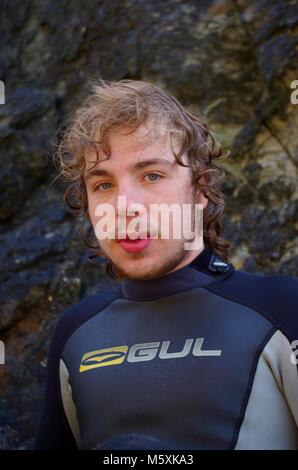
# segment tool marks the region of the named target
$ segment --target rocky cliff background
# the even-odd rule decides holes
[[[55,321],[66,307],[84,297],[109,287],[113,282],[105,276],[103,267],[86,261],[87,253],[80,236],[81,222],[71,217],[62,202],[62,187],[51,164],[51,148],[58,127],[85,94],[87,80],[97,76],[115,80],[126,78],[149,80],[167,89],[192,111],[202,113],[209,121],[211,130],[231,155],[223,164],[227,172],[223,185],[226,196],[226,211],[223,234],[234,244],[232,260],[239,270],[298,275],[297,221],[298,203],[297,167],[298,161],[298,105],[292,105],[290,83],[298,77],[298,7],[295,1],[270,0],[239,1],[185,0],[76,0],[68,1],[2,0],[0,6],[0,78],[6,85],[6,103],[0,106],[0,218],[1,222],[0,237],[0,337],[6,346],[6,365],[0,365],[0,449],[32,449],[42,404],[47,350]]]

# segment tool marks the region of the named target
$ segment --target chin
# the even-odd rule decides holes
[[[155,274],[151,272],[143,271],[137,272],[139,271],[134,270],[130,271],[122,271],[121,269],[121,275],[126,278],[133,280],[144,280],[149,279],[156,276],[155,275]]]
[[[135,268],[137,267],[132,267],[131,269],[127,269],[127,265],[123,270],[120,266],[118,268],[121,272],[121,276],[128,278],[132,280],[144,280],[153,278],[159,275],[155,272],[154,271],[153,269],[148,267],[149,268],[143,267],[145,268],[138,267],[138,269]]]

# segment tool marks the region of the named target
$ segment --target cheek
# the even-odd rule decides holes
[[[96,225],[103,217],[95,214],[97,206],[96,200],[95,202],[94,199],[89,201],[89,214],[91,223],[94,229],[95,229]]]
[[[96,204],[91,200],[89,200],[88,203],[89,214],[92,225],[94,225],[95,222],[96,224],[96,219],[97,217],[95,216]]]
[[[87,191],[87,199],[89,211],[91,221],[94,222],[95,218],[99,218],[96,216],[95,217],[95,213],[98,203],[96,196],[97,195],[92,194],[91,192]]]

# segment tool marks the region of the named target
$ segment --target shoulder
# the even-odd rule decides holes
[[[105,309],[113,301],[120,297],[120,287],[106,289],[102,292],[93,295],[83,299],[77,303],[64,310],[58,318],[56,322],[51,340],[49,351],[49,356],[57,356],[62,350],[67,340],[77,328],[94,315]]]
[[[208,289],[226,298],[247,306],[253,309],[262,315],[285,334],[289,340],[298,339],[298,278],[280,274],[268,274],[252,273],[236,270],[227,279],[223,281],[210,286]]]

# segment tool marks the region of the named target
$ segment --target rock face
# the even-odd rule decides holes
[[[12,2],[3,0],[1,12],[0,78],[6,85],[6,103],[0,107],[1,191],[0,197],[1,243],[0,338],[5,342],[6,364],[0,366],[0,449],[32,449],[42,403],[47,350],[55,321],[64,309],[84,297],[104,289],[114,283],[105,276],[103,266],[90,264],[80,235],[81,223],[70,216],[62,202],[62,188],[59,180],[51,184],[56,174],[50,163],[51,147],[58,126],[78,103],[86,90],[87,79],[98,76],[108,79],[134,78],[153,81],[173,94],[192,111],[201,113],[207,118],[216,137],[231,156],[221,164],[227,169],[223,187],[226,197],[226,213],[224,221],[224,236],[234,244],[232,259],[237,268],[257,272],[298,275],[297,231],[298,195],[297,175],[298,153],[298,106],[291,103],[291,82],[297,78],[298,16],[297,3],[283,0],[229,1],[162,0],[66,1],[57,2],[25,0]]]

